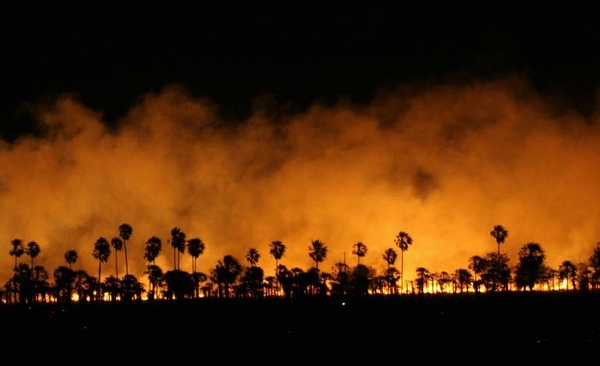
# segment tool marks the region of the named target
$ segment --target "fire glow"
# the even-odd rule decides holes
[[[171,228],[179,227],[190,237],[200,237],[206,244],[206,250],[198,260],[198,270],[207,273],[224,255],[231,254],[242,262],[249,247],[258,249],[266,276],[274,274],[275,260],[269,256],[268,244],[279,239],[288,247],[280,265],[308,268],[314,265],[307,252],[312,239],[321,239],[329,249],[327,258],[319,267],[326,271],[345,258],[351,264],[352,245],[360,241],[369,248],[361,263],[383,272],[386,266],[382,256],[386,248],[395,247],[394,238],[398,231],[408,231],[415,241],[404,255],[404,272],[409,280],[417,267],[449,272],[467,267],[470,256],[496,251],[496,243],[488,233],[495,224],[503,224],[511,233],[501,248],[515,264],[518,249],[527,242],[538,242],[546,252],[548,265],[555,268],[564,260],[587,261],[600,237],[600,122],[597,114],[586,118],[574,112],[559,112],[532,91],[522,79],[457,86],[442,85],[420,90],[407,85],[361,105],[342,100],[333,107],[316,103],[302,112],[288,113],[277,105],[257,102],[252,116],[242,121],[224,121],[210,100],[194,97],[178,86],[166,87],[161,93],[145,95],[114,128],[108,128],[100,112],[91,110],[68,94],[53,103],[33,107],[44,134],[0,145],[0,203],[4,214],[0,226],[1,242],[5,243],[5,256],[0,257],[0,278],[10,278],[14,261],[8,254],[13,238],[38,242],[43,250],[35,262],[50,271],[65,263],[64,252],[72,248],[80,253],[76,267],[96,274],[98,263],[91,255],[97,237],[118,237],[118,226],[125,221],[134,228],[128,247],[129,272],[141,279],[147,264],[143,257],[145,242],[153,235],[163,239],[163,249],[156,263],[166,270],[173,269],[173,252],[167,242]],[[103,268],[103,276],[115,273],[113,254]],[[180,269],[191,271],[192,257],[184,256]]]

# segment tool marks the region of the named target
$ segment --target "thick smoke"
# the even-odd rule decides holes
[[[225,121],[212,101],[191,95],[184,87],[170,86],[158,94],[146,94],[115,127],[109,128],[101,113],[89,109],[74,96],[66,95],[51,103],[34,107],[43,133],[0,146],[0,202],[4,216],[0,223],[0,240],[6,247],[0,259],[0,278],[9,279],[15,260],[9,254],[13,238],[37,242],[43,250],[34,263],[44,265],[50,274],[60,265],[65,265],[64,252],[70,249],[78,250],[79,260],[74,266],[97,276],[98,262],[91,255],[96,239],[117,237],[119,224],[128,223],[134,228],[128,247],[129,272],[142,279],[146,263],[143,257],[145,243],[152,235],[163,239],[163,249],[157,263],[165,270],[173,269],[173,250],[168,242],[172,227],[180,227],[189,238],[202,238],[207,248],[198,261],[198,270],[208,273],[224,255],[232,254],[244,264],[247,250],[254,247],[262,254],[258,264],[271,276],[275,265],[268,244],[280,239],[288,249],[280,264],[307,269],[314,265],[307,252],[312,239],[321,239],[330,250],[320,268],[328,272],[339,261],[354,266],[357,262],[351,247],[360,240],[369,248],[361,262],[382,271],[386,264],[381,256],[386,248],[397,248],[393,242],[398,231],[408,231],[414,242],[404,254],[404,270],[409,280],[418,266],[436,272],[467,268],[469,257],[496,251],[497,245],[490,233],[494,225],[502,224],[510,233],[501,248],[515,264],[519,248],[529,242],[538,242],[546,252],[548,264],[556,269],[563,260],[587,261],[600,237],[600,123],[571,111],[559,110],[531,91],[526,81],[518,79],[457,86],[440,85],[423,88],[403,86],[394,92],[383,93],[368,104],[356,104],[343,100],[334,106],[316,103],[299,113],[262,99],[248,120]],[[103,277],[115,273],[115,251],[103,266]],[[124,251],[118,252],[119,276],[125,273]],[[191,256],[183,255],[180,268],[191,271]]]

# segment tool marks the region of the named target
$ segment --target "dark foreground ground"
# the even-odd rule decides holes
[[[242,363],[282,365],[363,363],[367,365],[388,364],[429,364],[453,362],[463,365],[534,365],[564,363],[571,365],[600,365],[600,294],[560,293],[511,293],[505,294],[454,295],[353,300],[307,300],[292,302],[265,300],[260,301],[208,300],[102,304],[47,305],[30,308],[0,305],[0,322],[4,335],[0,348],[5,356],[12,354],[30,364],[53,362],[82,365],[103,363],[116,364],[131,362],[135,364],[238,364]]]

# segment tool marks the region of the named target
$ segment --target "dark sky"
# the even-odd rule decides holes
[[[344,2],[259,2],[221,2],[217,5],[146,5],[142,7],[120,4],[109,7],[44,5],[40,7],[21,5],[3,13],[2,20],[2,105],[0,138],[7,140],[34,129],[32,119],[19,107],[24,103],[36,103],[63,93],[76,93],[85,106],[104,113],[107,123],[117,121],[143,93],[160,90],[171,83],[183,83],[196,95],[209,97],[218,104],[224,116],[236,118],[245,116],[257,96],[267,93],[274,95],[278,103],[290,103],[299,109],[316,100],[332,102],[343,96],[357,102],[366,102],[380,90],[391,90],[406,82],[461,82],[502,77],[517,72],[528,76],[541,92],[585,113],[591,111],[600,77],[600,11],[596,2],[530,3],[495,1],[472,5],[423,3],[419,5],[407,5],[402,2],[371,2],[354,5]]]

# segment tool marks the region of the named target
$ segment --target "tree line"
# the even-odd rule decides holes
[[[482,256],[474,255],[469,258],[467,268],[459,268],[451,272],[432,272],[423,267],[416,267],[415,277],[408,281],[404,275],[404,255],[414,242],[411,235],[403,230],[398,233],[394,241],[395,247],[386,248],[381,256],[387,265],[381,273],[359,261],[368,254],[368,246],[360,241],[352,245],[352,253],[358,260],[354,267],[344,261],[335,263],[329,273],[318,266],[327,259],[328,246],[320,239],[312,240],[308,248],[308,255],[315,265],[305,270],[298,267],[289,268],[281,262],[288,246],[278,239],[269,243],[269,253],[275,261],[275,269],[269,275],[258,265],[262,255],[257,248],[248,248],[244,263],[228,253],[206,274],[197,270],[197,260],[205,252],[206,244],[199,237],[189,238],[180,227],[172,227],[168,241],[173,252],[173,269],[166,270],[155,263],[163,248],[163,240],[156,236],[151,237],[145,242],[144,255],[146,284],[129,272],[127,246],[134,230],[131,225],[124,223],[118,226],[119,235],[112,238],[100,237],[95,241],[91,256],[98,261],[98,275],[91,275],[84,270],[73,268],[79,258],[78,251],[71,249],[64,253],[65,265],[58,266],[51,275],[46,268],[34,262],[41,252],[41,246],[35,241],[25,242],[17,237],[11,241],[10,256],[14,257],[13,274],[0,291],[0,304],[28,304],[54,302],[64,303],[77,302],[187,299],[204,297],[223,298],[252,298],[281,297],[295,299],[304,297],[391,296],[432,293],[471,293],[517,291],[565,290],[570,291],[597,291],[600,287],[600,241],[593,249],[588,261],[577,263],[565,259],[556,269],[547,266],[545,250],[538,242],[525,243],[519,250],[517,263],[512,266],[507,254],[500,250],[509,233],[503,225],[495,225],[490,233],[498,248]],[[114,253],[115,274],[102,278],[102,272]],[[191,273],[180,268],[181,257],[186,254],[192,259]],[[118,255],[122,250],[125,263],[125,275],[119,276]],[[400,270],[395,266],[400,256]],[[28,261],[20,260],[23,255],[29,257]]]

